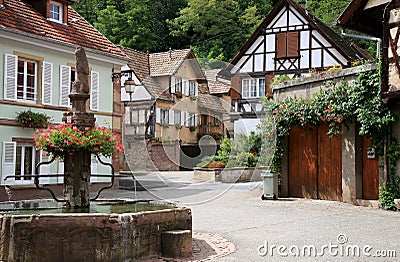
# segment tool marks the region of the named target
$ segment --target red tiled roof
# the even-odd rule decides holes
[[[192,49],[183,49],[181,50],[171,50],[166,52],[156,53],[150,54],[150,72],[151,76],[156,76],[173,75],[178,69],[186,58],[192,53]]]
[[[54,22],[50,22],[30,5],[20,0],[7,0],[4,4],[4,8],[0,8],[0,29],[10,30],[17,33],[25,34],[29,36],[37,37],[46,40],[53,41],[58,43],[76,46],[80,46],[120,58],[127,59],[126,55],[117,47],[91,25],[73,9],[69,5],[68,10],[68,21],[67,25]]]
[[[210,94],[219,94],[228,93],[230,90],[230,81],[218,77],[218,73],[222,70],[220,69],[214,69],[210,70],[205,70],[204,73],[206,77],[208,84]]]
[[[149,58],[149,54],[142,52],[129,48],[121,46],[118,47],[131,59],[128,63],[129,68],[133,71],[140,81],[143,81],[150,76]]]

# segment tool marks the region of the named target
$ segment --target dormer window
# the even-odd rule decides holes
[[[63,5],[60,3],[52,1],[50,1],[50,15],[49,19],[56,22],[62,23],[63,21]]]

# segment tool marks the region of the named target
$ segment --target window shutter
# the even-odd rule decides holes
[[[98,172],[98,161],[97,157],[93,154],[91,154],[91,174],[97,174]],[[93,182],[97,182],[99,179],[99,177],[95,176],[91,176],[91,177],[90,181]]]
[[[156,108],[156,123],[161,123],[161,112],[160,108]]]
[[[277,34],[276,54],[276,58],[283,58],[287,56],[286,51],[287,44],[286,39],[286,32],[282,33]]]
[[[70,105],[70,101],[69,97],[71,81],[71,68],[68,66],[61,65],[60,68],[60,100],[59,104],[60,106],[69,107]]]
[[[51,165],[49,164],[45,165],[42,165],[40,166],[39,175],[49,175],[50,173],[50,169]],[[43,152],[44,151],[40,150],[40,162],[46,162],[50,160],[50,157],[45,155],[46,156],[43,156]],[[48,177],[42,177],[39,179],[39,183],[42,184],[49,184],[50,180],[50,178]]]
[[[194,116],[195,120],[194,121],[194,126],[197,127],[198,125],[198,116],[196,113]]]
[[[64,163],[63,161],[59,161],[58,164],[58,175],[60,175],[64,174]],[[58,184],[62,184],[64,181],[64,176],[58,176],[57,178],[57,182]]]
[[[185,122],[185,116],[186,112],[182,111],[181,112],[181,121],[180,122],[181,126],[184,126]]]
[[[52,103],[52,94],[53,68],[53,64],[48,62],[43,61],[42,80],[42,103],[46,105],[51,105]]]
[[[230,95],[232,100],[236,100],[236,99],[240,98],[240,91],[239,91],[241,87],[241,78],[239,77],[232,77],[231,80],[231,86]]]
[[[8,179],[5,183],[4,178],[9,175],[14,175],[15,173],[16,152],[16,142],[3,142],[3,146],[2,165],[2,184],[3,184],[7,183]]]
[[[195,86],[195,96],[198,96],[198,84],[196,81]]]
[[[18,57],[14,55],[9,54],[5,54],[5,58],[4,77],[5,75],[4,84],[4,94],[3,96],[5,100],[16,100],[16,96],[17,76],[17,69]]]
[[[183,93],[185,96],[189,96],[189,81],[185,79],[184,81],[183,79]]]
[[[174,110],[170,109],[172,110],[169,110],[169,125],[174,125]]]
[[[173,76],[171,76],[171,94],[174,93],[175,93],[176,78]]]
[[[288,57],[292,57],[299,56],[299,33],[295,31],[293,32],[288,32],[287,35],[287,55]]]
[[[90,106],[91,110],[99,110],[99,73],[95,71],[92,71],[91,74],[91,91],[90,102]]]

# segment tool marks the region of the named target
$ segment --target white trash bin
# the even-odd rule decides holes
[[[263,194],[261,198],[263,200],[267,200],[265,199],[271,198],[275,200],[278,198],[278,181],[279,173],[274,173],[269,170],[262,170],[261,172],[261,176],[263,180]]]

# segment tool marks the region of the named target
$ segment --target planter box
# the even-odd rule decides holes
[[[194,178],[198,180],[205,181],[212,181],[226,183],[247,182],[258,181],[262,181],[261,174],[261,170],[267,169],[263,167],[252,167],[248,168],[194,168]]]

